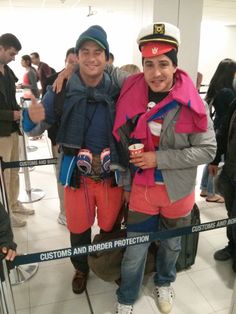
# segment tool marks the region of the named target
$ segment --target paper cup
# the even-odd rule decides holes
[[[136,143],[138,144],[133,144],[128,147],[129,151],[131,156],[142,153],[143,151],[144,153],[144,145],[140,143]]]

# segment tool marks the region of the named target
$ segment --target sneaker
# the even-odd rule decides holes
[[[172,309],[173,301],[173,300],[175,296],[173,288],[170,286],[164,286],[160,287],[156,286],[153,292],[153,296],[157,305],[157,306],[161,313],[166,314],[170,313]]]
[[[32,209],[29,209],[23,206],[21,202],[17,201],[16,205],[12,208],[12,212],[15,213],[17,213],[25,215],[32,215],[36,212]]]
[[[65,215],[62,213],[60,213],[57,219],[58,223],[62,225],[67,225],[67,223]]]
[[[133,305],[127,305],[119,303],[117,303],[116,308],[116,314],[132,314],[133,312]]]
[[[226,246],[226,247],[222,249],[215,252],[214,255],[214,259],[218,261],[226,261],[232,258],[232,254],[231,250],[229,246]]]
[[[20,227],[24,227],[26,225],[26,221],[22,220],[14,215],[12,213],[10,217],[11,221],[11,226],[13,227],[17,227],[15,228]]]

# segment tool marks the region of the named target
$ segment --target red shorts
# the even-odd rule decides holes
[[[105,231],[110,231],[114,224],[121,208],[122,202],[123,189],[119,187],[111,187],[111,181],[110,179],[97,182],[84,176],[81,181],[81,185],[79,189],[75,189],[68,187],[65,188],[65,195],[64,200],[68,229],[73,233],[82,233],[91,227],[94,223],[96,214],[99,227]]]
[[[192,209],[195,201],[195,193],[194,191],[189,195],[175,202],[171,202],[168,196],[165,185],[157,185],[152,187],[148,187],[139,185],[133,183],[130,198],[129,206],[130,210],[133,210],[139,212],[145,213],[151,215],[155,215],[159,214],[167,218],[173,219],[186,216]]]

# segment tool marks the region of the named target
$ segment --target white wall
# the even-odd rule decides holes
[[[11,62],[10,66],[15,72],[20,80],[24,71],[20,64],[20,56],[26,54],[36,51],[40,54],[41,60],[47,63],[58,71],[63,68],[66,50],[71,47],[75,46],[75,43],[80,34],[90,26],[96,24],[100,24],[106,30],[110,46],[110,50],[115,56],[115,66],[121,66],[127,63],[135,63],[141,66],[141,57],[136,43],[136,39],[139,31],[143,24],[152,23],[152,8],[153,0],[135,0],[127,2],[127,7],[122,10],[116,11],[112,11],[107,9],[101,10],[95,16],[87,17],[87,8],[59,9],[22,9],[18,8],[6,9],[1,8],[0,29],[0,34],[10,32],[16,35],[22,44],[22,49],[17,57],[15,62]]]
[[[180,68],[188,72],[195,83],[196,81],[198,60],[199,56],[200,27],[201,23],[202,15],[203,0],[155,0],[154,11],[153,15],[155,21],[166,21],[174,24],[179,27],[180,31],[181,44],[180,45],[178,55],[178,63]]]
[[[104,27],[107,32],[110,45],[110,50],[115,54],[115,65],[120,66],[127,63],[135,63],[141,67],[141,57],[136,43],[136,39],[139,31],[142,26],[153,21],[153,7],[156,0],[135,0],[131,1],[127,1],[127,6],[123,9],[116,11],[109,10],[109,8],[102,10],[98,10],[98,14],[87,18],[87,8],[59,9],[21,9],[17,8],[7,9],[1,8],[0,29],[0,34],[10,32],[16,35],[21,41],[23,48],[15,60],[10,65],[21,80],[23,69],[20,64],[20,56],[24,54],[29,54],[34,51],[39,51],[42,60],[48,63],[57,70],[63,69],[66,50],[74,45],[79,35],[83,31],[89,26],[95,24],[99,24]],[[219,24],[203,22],[201,29],[200,52],[199,56],[198,69],[203,75],[203,83],[208,84],[219,62],[224,58],[228,57],[236,60],[236,26],[226,26]],[[159,2],[159,13],[163,10]],[[179,65],[183,66],[182,57]],[[187,31],[191,35],[191,28]],[[192,45],[191,40],[189,40],[189,45]],[[181,56],[181,47],[180,49],[180,58]],[[184,66],[189,71],[190,69]]]
[[[211,22],[203,22],[201,29],[200,51],[199,58],[199,70],[203,75],[203,84],[209,84],[210,80],[214,73],[220,61],[225,58],[231,58],[236,60],[236,26],[226,26],[222,24]]]

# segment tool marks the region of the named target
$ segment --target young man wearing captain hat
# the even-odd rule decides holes
[[[127,143],[144,143],[144,152],[130,157],[130,162],[134,169],[132,188],[130,194],[127,232],[129,236],[181,227],[190,223],[190,214],[195,201],[194,193],[196,174],[198,165],[207,163],[214,158],[216,147],[215,136],[211,121],[192,81],[185,72],[177,68],[177,55],[180,42],[180,33],[177,27],[168,23],[157,22],[147,26],[140,31],[137,42],[142,55],[143,73],[132,76],[127,79],[122,89],[117,105],[116,118],[113,133],[117,140],[127,147]],[[156,258],[156,272],[153,278],[155,287],[153,293],[154,299],[161,313],[171,313],[174,296],[174,291],[171,285],[176,279],[176,270],[175,266],[181,247],[181,237],[177,237],[161,240]],[[142,283],[147,253],[149,243],[127,247],[123,259],[121,269],[121,284],[117,291],[118,302],[116,310],[116,314],[126,314],[133,313],[134,304],[138,297]]]

